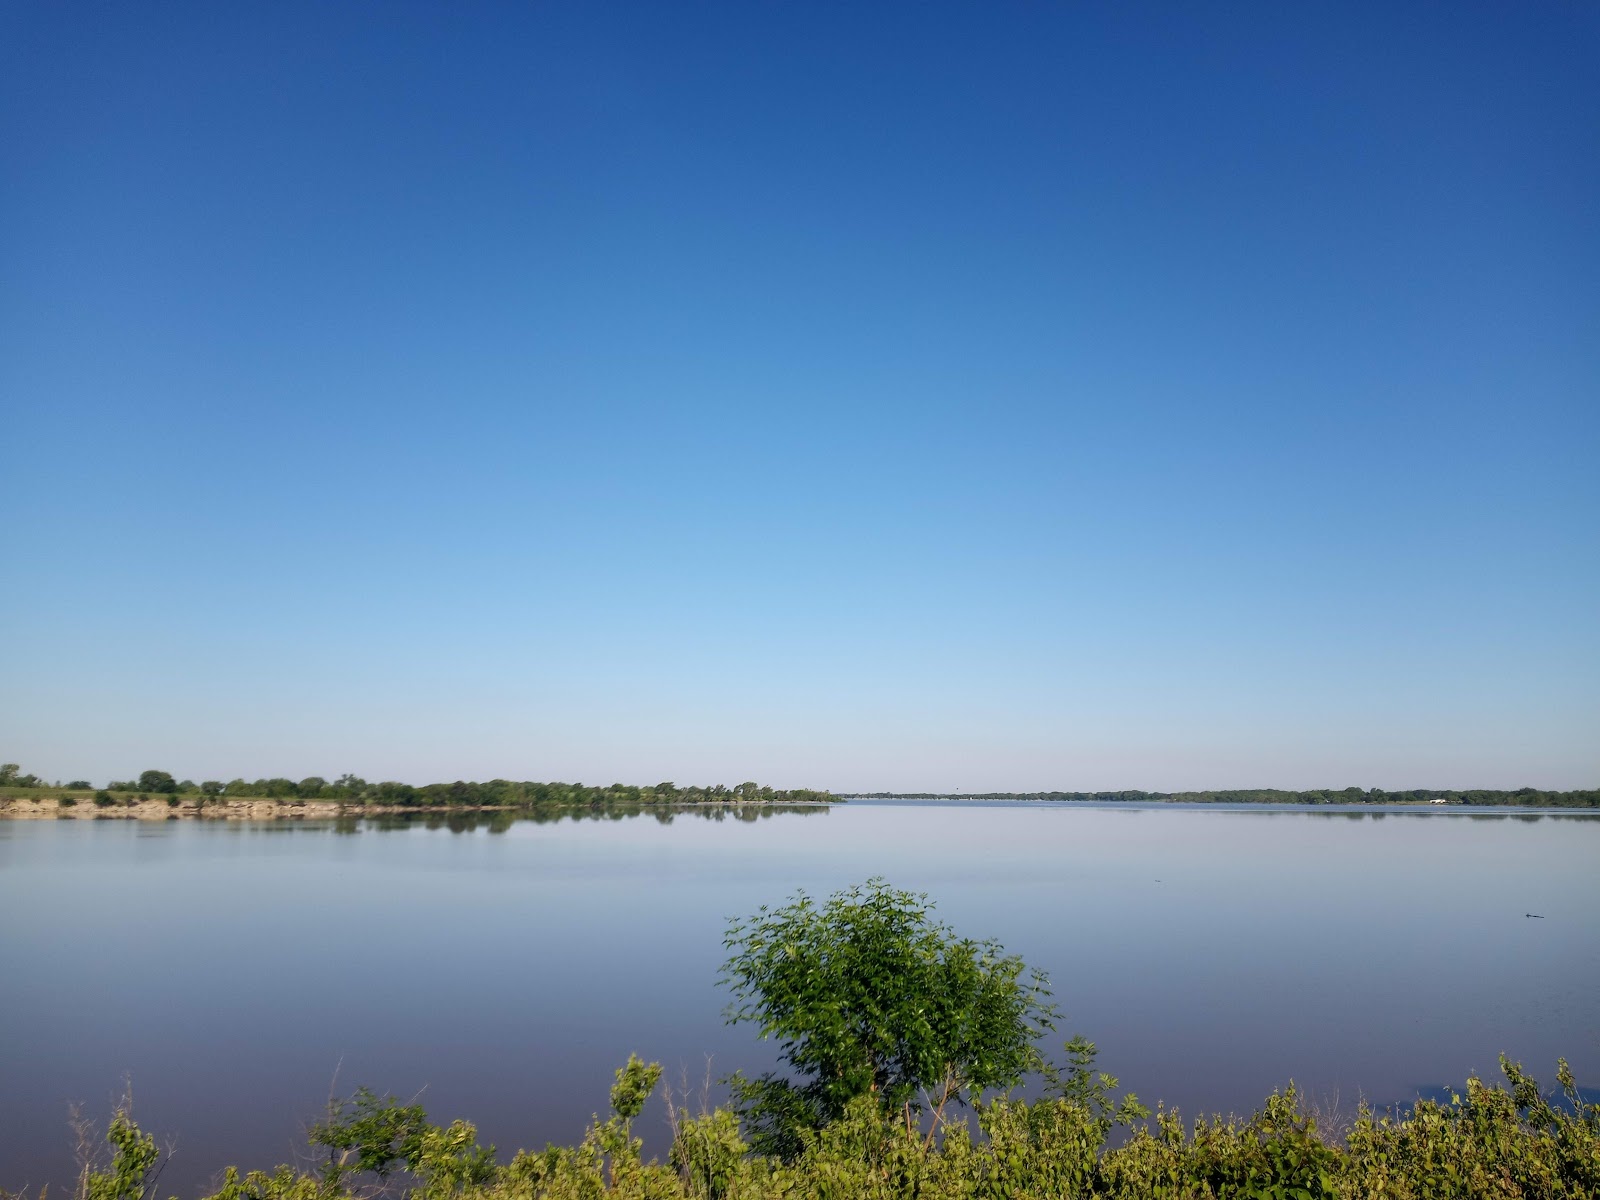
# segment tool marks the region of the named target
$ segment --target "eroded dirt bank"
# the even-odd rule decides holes
[[[147,820],[192,819],[217,820],[286,820],[414,814],[504,811],[486,808],[360,805],[316,800],[282,802],[265,799],[207,800],[202,808],[192,797],[181,797],[176,805],[169,805],[165,797],[125,804],[120,802],[107,806],[98,806],[88,797],[64,806],[54,797],[45,798],[0,798],[0,819],[122,819]]]

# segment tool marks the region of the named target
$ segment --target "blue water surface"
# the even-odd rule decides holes
[[[805,889],[819,896],[874,875],[929,894],[960,933],[994,938],[1049,974],[1070,1032],[1098,1042],[1102,1065],[1143,1097],[1195,1111],[1248,1111],[1291,1078],[1321,1103],[1391,1105],[1461,1085],[1468,1072],[1493,1073],[1502,1050],[1551,1083],[1558,1054],[1592,1087],[1600,1078],[1600,822],[1585,815],[1424,809],[1284,809],[1133,805],[858,802],[800,812],[647,814],[604,819],[345,827],[284,822],[0,821],[0,1187],[64,1185],[72,1174],[68,1103],[102,1119],[128,1076],[141,1123],[178,1146],[159,1190],[192,1197],[228,1162],[260,1168],[304,1155],[302,1130],[331,1094],[363,1084],[422,1102],[436,1119],[466,1117],[503,1150],[577,1139],[630,1051],[664,1063],[679,1086],[772,1064],[774,1048],[721,1018],[727,997],[716,981],[726,920]],[[660,1101],[641,1120],[652,1150],[665,1145]]]

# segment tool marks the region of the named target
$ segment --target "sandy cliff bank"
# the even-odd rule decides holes
[[[458,807],[449,809],[418,807],[343,805],[333,801],[308,801],[280,802],[266,799],[208,800],[201,809],[192,797],[182,797],[177,805],[169,805],[164,797],[137,802],[131,805],[119,803],[103,807],[95,805],[92,799],[78,799],[75,805],[62,806],[55,797],[37,798],[0,798],[0,819],[123,819],[146,820],[191,819],[218,820],[271,820],[330,819],[342,816],[370,816],[438,812],[493,811]]]

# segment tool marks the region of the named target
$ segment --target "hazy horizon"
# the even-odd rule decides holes
[[[462,10],[400,5],[9,7],[0,12],[0,399],[9,454],[0,479],[0,540],[12,568],[0,596],[0,755],[50,779],[257,776],[761,783],[867,791],[1380,787],[1594,788],[1600,773],[1600,6],[763,6],[549,5]]]

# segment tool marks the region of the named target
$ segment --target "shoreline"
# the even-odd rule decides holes
[[[332,820],[374,817],[518,814],[604,807],[584,805],[559,806],[555,808],[457,805],[444,806],[368,805],[326,800],[282,801],[268,798],[207,800],[203,807],[186,798],[171,806],[164,798],[98,807],[91,799],[79,799],[75,805],[63,806],[54,798],[0,798],[0,820],[162,820],[237,821]],[[642,809],[682,810],[696,808],[748,808],[829,807],[829,803],[809,801],[734,801],[727,802],[711,801],[639,805]]]
[[[34,819],[191,820],[282,820],[401,815],[408,813],[426,814],[515,812],[519,810],[491,807],[354,805],[335,801],[311,800],[288,803],[270,799],[208,800],[202,808],[187,798],[172,806],[165,799],[140,801],[130,805],[120,802],[107,806],[96,806],[91,799],[81,799],[71,806],[60,805],[56,799],[0,798],[0,819],[30,820]]]

